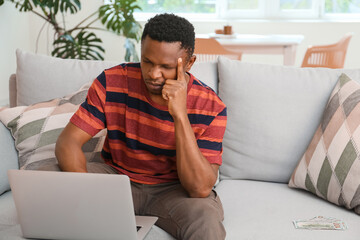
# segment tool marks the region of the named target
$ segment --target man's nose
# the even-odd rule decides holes
[[[149,76],[153,79],[161,78],[162,74],[160,68],[156,66],[154,66],[150,68],[149,71]]]

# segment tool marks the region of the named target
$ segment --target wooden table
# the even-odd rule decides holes
[[[284,65],[294,65],[295,61],[297,45],[299,45],[304,38],[304,35],[281,34],[271,35],[240,34],[227,35],[217,34],[200,34],[195,37],[202,38],[216,38],[220,44],[224,46],[227,50],[235,52],[240,52],[244,54],[280,54],[284,56]]]

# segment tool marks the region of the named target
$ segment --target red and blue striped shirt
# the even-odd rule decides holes
[[[138,183],[155,184],[174,181],[178,180],[176,164],[176,150],[173,118],[168,111],[166,106],[159,105],[151,100],[143,80],[139,63],[128,63],[119,65],[104,71],[95,79],[88,92],[87,98],[70,120],[76,126],[93,136],[101,130],[107,127],[107,133],[102,152],[102,156],[105,162],[119,171],[119,173],[128,175],[131,180]],[[188,116],[200,150],[206,159],[212,164],[222,165],[222,141],[226,125],[226,106],[212,89],[188,73],[190,77],[187,101]]]

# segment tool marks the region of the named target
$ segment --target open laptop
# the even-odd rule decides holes
[[[21,170],[9,170],[8,175],[11,188],[17,211],[22,233],[25,238],[55,239],[97,239],[121,239],[132,240],[143,239],[156,221],[158,217],[142,216],[135,216],[129,179],[126,175],[108,174],[82,173],[60,172]]]

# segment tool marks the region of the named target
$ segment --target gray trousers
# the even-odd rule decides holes
[[[179,182],[168,183],[152,185],[142,184],[131,182],[132,195],[134,204],[135,214],[146,216],[146,215],[155,216],[159,218],[156,225],[170,234],[177,239],[190,240],[220,240],[225,239],[226,232],[222,223],[224,216],[222,204],[218,195],[213,191],[208,198],[190,198],[187,193]],[[88,172],[95,173],[102,173],[117,174],[116,170],[106,164],[94,162],[95,163],[88,163],[87,168]],[[51,170],[60,171],[58,166],[48,167],[40,170]]]

